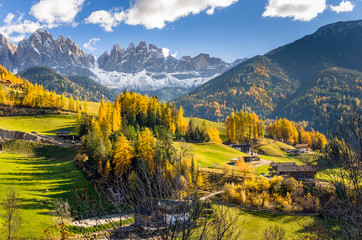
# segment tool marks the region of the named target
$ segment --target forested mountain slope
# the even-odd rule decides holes
[[[362,21],[354,21],[350,22],[340,22],[322,27],[314,33],[292,43],[276,49],[262,56],[253,57],[196,89],[188,94],[175,99],[175,103],[184,107],[186,115],[191,115],[212,120],[222,120],[232,112],[242,109],[248,109],[265,118],[284,117],[297,121],[308,120],[316,130],[326,131],[331,120],[343,114],[343,110],[361,101],[362,91],[361,87],[362,63]]]

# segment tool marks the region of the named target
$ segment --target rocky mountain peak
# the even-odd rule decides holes
[[[54,43],[54,41],[55,41],[50,33],[44,29],[40,28],[42,29],[39,29],[30,36],[29,39],[25,39],[20,42],[26,41],[25,42],[27,41],[33,44],[34,46],[39,47],[45,44]]]
[[[1,38],[0,45],[1,46],[2,46],[8,49],[13,54],[15,53],[17,48],[16,45],[8,41],[5,36],[4,36],[0,34],[0,40]]]
[[[7,41],[6,37],[0,34],[0,64],[9,69],[10,70],[14,69],[14,64],[12,60],[16,51],[17,47],[13,44],[11,42]]]
[[[61,34],[56,41],[61,44],[64,44],[65,42],[65,40],[63,36]]]
[[[141,41],[136,48],[137,53],[138,52],[142,51],[146,53],[147,53],[147,43],[145,41]]]
[[[63,36],[59,36],[56,41],[47,30],[41,28],[37,30],[27,39],[20,41],[16,50],[11,58],[12,65],[20,71],[36,66],[47,66],[55,69],[66,75],[92,75],[92,73],[87,69],[93,65],[95,61],[92,55],[85,54],[77,44],[68,37],[65,40]]]
[[[123,48],[122,50],[118,44],[115,44],[111,50],[111,54],[112,56],[115,55],[120,55],[124,53],[125,51]]]
[[[155,50],[156,51],[162,50],[158,48],[158,47],[151,43],[150,45],[149,43],[149,51]]]
[[[130,52],[128,51],[134,51],[135,50],[135,46],[133,42],[131,42],[128,47],[126,51]]]

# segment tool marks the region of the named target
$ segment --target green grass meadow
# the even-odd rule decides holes
[[[28,156],[19,154],[7,153],[0,153],[0,200],[6,199],[6,193],[10,187],[20,194],[22,225],[19,233],[20,239],[40,239],[45,229],[54,223],[53,220],[54,202],[57,198],[66,199],[72,204],[72,196],[71,191],[74,187],[92,189],[91,184],[89,182],[75,166],[72,160],[75,153],[74,149],[66,149],[58,148],[57,158],[38,156]],[[5,239],[4,231],[0,231],[0,239]],[[0,208],[0,216],[4,210]],[[45,151],[45,156],[50,153]],[[0,217],[1,223],[4,219]]]
[[[100,104],[100,102],[88,102],[88,113],[91,115],[98,115]],[[83,108],[84,105],[84,101],[80,101]]]
[[[237,157],[247,155],[241,152],[222,144],[215,143],[211,142],[205,143],[195,143],[175,142],[175,146],[180,149],[182,145],[188,149],[189,149],[191,154],[193,154],[195,159],[200,167],[204,167],[208,168],[215,167],[212,165],[216,164],[218,168],[225,163],[230,163],[230,160]]]
[[[224,123],[219,123],[207,120],[206,121],[208,127],[212,126],[217,128],[220,133],[220,137],[224,142],[226,138],[226,128]],[[201,126],[204,119],[197,118],[193,117],[194,122],[196,125],[197,126]],[[185,120],[188,122],[191,118],[189,117],[185,117]]]
[[[10,130],[17,131],[30,132],[34,131],[39,134],[48,135],[55,135],[59,131],[69,131],[74,134],[76,125],[76,115],[49,115],[27,116],[1,117],[0,118],[0,128]]]
[[[285,239],[299,239],[298,236],[311,230],[316,222],[319,221],[316,217],[310,216],[294,216],[272,213],[250,210],[241,210],[241,214],[238,222],[239,228],[243,229],[241,233],[238,237],[239,240],[264,240],[263,236],[264,230],[270,226],[278,225],[285,230]]]
[[[75,187],[92,189],[91,184],[75,166],[72,161],[76,153],[75,149],[58,147],[22,141],[9,141],[0,153],[0,201],[6,197],[6,192],[10,187],[15,189],[20,194],[21,204],[22,226],[19,232],[20,239],[40,239],[45,229],[53,224],[54,201],[58,198],[67,199],[72,204],[71,190]],[[242,222],[243,232],[238,239],[253,240],[263,239],[263,232],[266,227],[275,224],[281,225],[286,231],[287,239],[297,239],[298,234],[303,233],[304,229],[316,222],[316,217],[310,217],[281,215],[256,211],[243,210]],[[49,135],[54,135],[59,131],[69,131],[74,134],[76,115],[41,115],[40,116],[0,117],[0,128],[28,132],[34,131],[40,134]],[[184,147],[190,150],[200,167],[205,168],[218,168],[232,159],[246,154],[222,144],[214,143],[194,143],[174,142],[175,147],[180,149]],[[298,164],[304,164],[302,160],[288,155],[280,148],[290,148],[292,147],[266,138],[257,150],[265,154],[260,158],[278,162],[294,161]],[[214,126],[218,128],[222,137],[225,137],[225,126],[221,123],[207,121],[208,126]],[[89,112],[95,115],[98,111],[99,103],[89,103]],[[255,168],[256,173],[268,173],[269,164]],[[201,126],[203,119],[194,118],[196,124]],[[4,239],[3,228],[0,224],[0,239]],[[4,212],[0,207],[0,215]],[[0,216],[0,223],[4,220]]]

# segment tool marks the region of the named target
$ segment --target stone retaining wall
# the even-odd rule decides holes
[[[23,132],[17,131],[6,130],[4,129],[0,129],[0,139],[6,140],[9,139],[19,139],[37,142],[42,143],[52,144],[59,145],[60,143],[58,141],[43,137],[37,134]]]

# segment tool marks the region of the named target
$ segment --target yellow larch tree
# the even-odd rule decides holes
[[[124,174],[128,170],[131,163],[131,161],[134,156],[134,149],[131,144],[123,134],[121,133],[115,145],[114,155],[113,160],[113,164],[115,165],[114,170],[116,176],[118,177]]]
[[[153,159],[154,151],[154,144],[155,146],[154,138],[153,134],[149,128],[145,128],[145,130],[141,132],[138,136],[139,147],[138,145],[139,157],[140,157],[145,159],[149,166],[150,172],[153,174],[155,170],[155,164]]]
[[[68,107],[69,111],[74,111],[75,110],[74,105],[74,99],[72,95],[71,94],[68,102]]]
[[[183,110],[182,106],[180,106],[177,117],[177,127],[183,134],[186,130],[186,122],[183,115],[184,114],[184,110]]]
[[[218,143],[222,143],[222,141],[220,137],[220,133],[216,127],[211,126],[210,128],[209,126],[208,132],[208,136],[209,134],[210,141]]]
[[[84,111],[83,111],[86,115],[88,112],[88,104],[87,99],[85,96],[84,105]]]
[[[117,100],[113,107],[112,118],[112,131],[113,133],[119,130],[121,125],[121,113],[120,115],[121,109],[120,105]]]
[[[76,103],[76,110],[81,109],[81,105],[78,97],[77,96]]]

